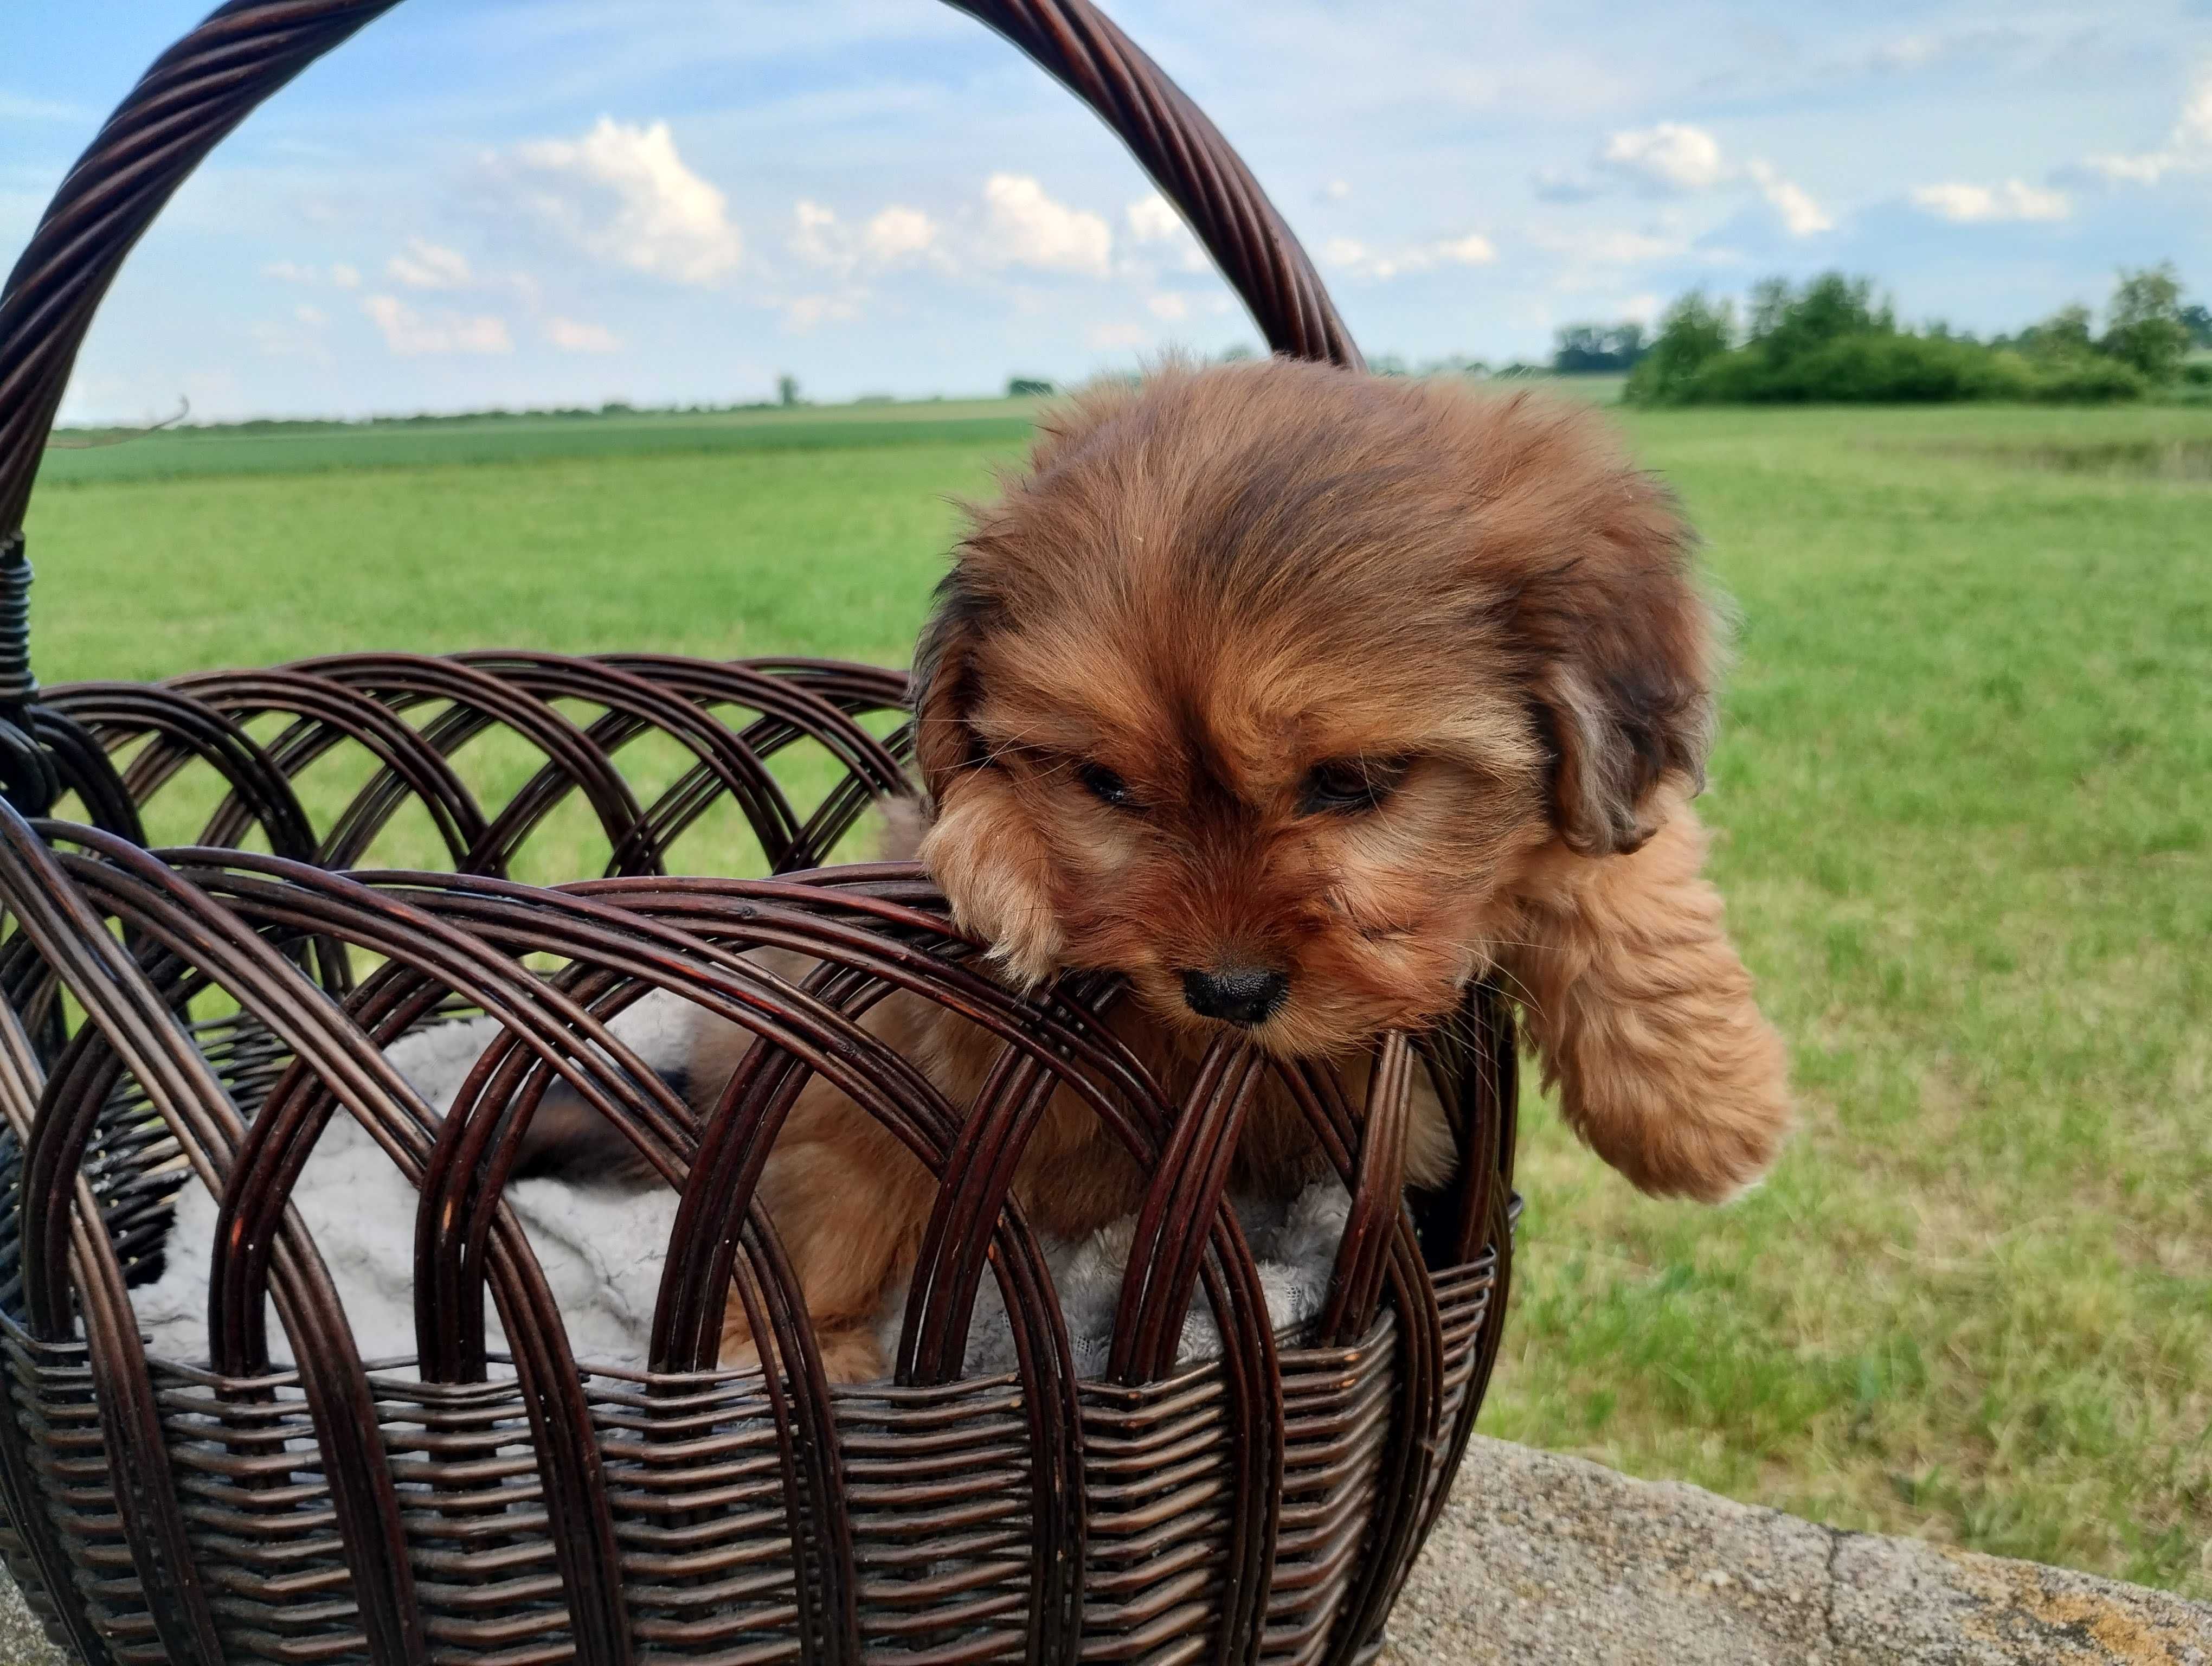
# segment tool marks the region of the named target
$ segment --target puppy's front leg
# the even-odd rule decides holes
[[[1544,855],[1522,893],[1515,945],[1500,949],[1499,960],[1526,1000],[1528,1024],[1566,1121],[1600,1156],[1644,1191],[1719,1202],[1757,1180],[1772,1163],[1790,1122],[1784,1044],[1756,1006],[1750,977],[1725,933],[1721,897],[1700,873],[1707,836],[1686,802],[1667,805],[1659,830],[1635,853],[1591,858],[1557,849]]]
[[[879,1380],[889,1369],[877,1339],[876,1322],[887,1292],[913,1266],[936,1194],[925,1169],[902,1145],[839,1093],[817,1079],[803,1091],[769,1158],[758,1193],[790,1262],[831,1383],[854,1383]],[[741,1302],[733,1298],[726,1310],[720,1363],[729,1369],[756,1366],[760,1357]]]

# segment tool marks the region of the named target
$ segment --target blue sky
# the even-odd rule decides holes
[[[204,417],[765,398],[785,371],[817,397],[992,391],[1011,373],[1073,379],[1180,344],[1213,351],[1254,332],[1134,165],[1090,114],[981,27],[928,0],[413,0],[306,74],[216,153],[136,253],[93,330],[65,410],[71,419],[134,419],[173,410],[180,394]],[[1907,317],[1999,329],[2108,292],[2115,266],[2173,258],[2200,299],[2212,295],[2212,0],[2059,5],[1486,3],[1470,0],[1125,0],[1109,9],[1229,133],[1315,255],[1370,355],[1541,356],[1559,324],[1645,315],[1692,285],[1738,295],[1759,276],[1841,268],[1878,277]],[[0,246],[18,250],[56,182],[136,73],[204,9],[168,0],[12,0],[0,64]]]

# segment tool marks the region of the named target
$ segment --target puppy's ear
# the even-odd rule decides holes
[[[1000,476],[1001,501],[994,505],[967,507],[970,525],[951,570],[937,588],[933,611],[918,641],[910,686],[916,718],[917,755],[928,798],[937,801],[960,770],[984,766],[987,760],[968,721],[981,697],[973,660],[982,636],[1004,619],[1006,602],[990,575],[1033,574],[1038,555],[1009,520],[1007,506],[1035,489],[1041,479],[1074,459],[1097,432],[1139,406],[1139,387],[1126,381],[1101,381],[1056,401],[1041,415],[1026,464]],[[1153,373],[1152,390],[1188,379],[1186,368],[1171,362]]]
[[[1532,654],[1527,684],[1535,726],[1550,754],[1552,818],[1566,845],[1584,855],[1623,854],[1638,849],[1659,826],[1658,789],[1670,778],[1692,794],[1700,790],[1713,727],[1714,621],[1692,577],[1692,537],[1665,490],[1645,476],[1625,474],[1607,484],[1585,549],[1527,578],[1514,598],[1512,630]]]
[[[1034,987],[1052,976],[1063,946],[1049,893],[1043,847],[1013,793],[988,790],[979,775],[1003,782],[971,721],[982,694],[976,668],[977,649],[1003,617],[1001,603],[981,587],[964,559],[939,587],[937,606],[920,640],[913,676],[917,755],[928,800],[928,828],[915,852],[942,888],[957,923],[990,945],[990,958],[1017,987]]]
[[[983,766],[982,747],[969,722],[981,695],[973,659],[982,634],[998,613],[997,605],[983,593],[966,568],[957,562],[937,587],[933,611],[918,640],[910,684],[915,720],[916,754],[926,793],[932,803],[941,801],[947,786],[960,771]]]

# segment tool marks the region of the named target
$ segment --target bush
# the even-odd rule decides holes
[[[2140,398],[2149,390],[2149,379],[2130,364],[2098,354],[2050,356],[2033,366],[2034,380],[2030,397],[2039,400],[2057,403],[2101,403]]]
[[[1789,357],[1773,355],[1755,344],[1708,360],[1677,388],[1674,403],[1899,403],[1989,398],[2025,399],[2035,396],[2036,377],[2024,359],[1959,339],[1903,333],[1868,334],[1838,336]]]

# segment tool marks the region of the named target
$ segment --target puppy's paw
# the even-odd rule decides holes
[[[1769,1170],[1791,1126],[1785,1046],[1757,1008],[1751,978],[1725,931],[1720,897],[1699,875],[1705,838],[1686,806],[1676,805],[1659,835],[1634,854],[1553,865],[1551,884],[1527,897],[1519,941],[1504,960],[1524,998],[1529,1027],[1567,1122],[1594,1151],[1644,1191],[1718,1203],[1740,1193]]]
[[[1582,1038],[1571,1049],[1577,1067],[1561,1073],[1561,1112],[1596,1153],[1644,1192],[1719,1204],[1737,1196],[1760,1180],[1773,1165],[1793,1124],[1783,1043],[1750,1003],[1747,980],[1741,1001],[1669,1012],[1661,1028],[1673,1035],[1655,1049],[1651,1034]]]
[[[817,1341],[828,1382],[835,1385],[855,1385],[880,1382],[890,1376],[890,1367],[872,1329],[864,1325],[820,1333]]]
[[[827,1382],[833,1385],[854,1385],[880,1382],[890,1375],[889,1365],[873,1333],[865,1324],[820,1328],[817,1332],[817,1343]],[[761,1353],[741,1316],[726,1318],[717,1364],[724,1370],[756,1371],[763,1369]]]

